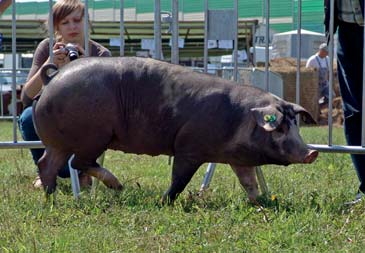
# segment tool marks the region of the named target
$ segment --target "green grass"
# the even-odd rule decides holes
[[[365,245],[365,226],[364,203],[350,207],[342,204],[354,197],[358,183],[349,155],[321,153],[316,162],[310,165],[270,166],[262,167],[268,186],[274,200],[268,201],[263,210],[249,204],[246,197],[231,169],[225,165],[218,165],[209,189],[202,198],[196,196],[205,172],[206,164],[201,168],[173,206],[159,207],[159,199],[169,185],[171,169],[166,156],[153,157],[132,155],[111,151],[107,151],[104,165],[118,177],[125,187],[121,193],[117,193],[99,184],[95,196],[86,190],[82,192],[80,201],[76,202],[73,198],[69,180],[58,180],[59,185],[54,206],[46,202],[43,191],[31,188],[36,172],[28,150],[0,149],[0,252],[363,252]],[[327,128],[301,128],[303,137],[307,143],[325,144],[327,140]],[[11,122],[0,121],[0,141],[12,141],[12,131]],[[334,144],[344,144],[342,128],[334,128]]]

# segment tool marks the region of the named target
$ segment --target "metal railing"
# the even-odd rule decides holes
[[[365,113],[365,89],[363,89],[362,120],[362,127],[361,146],[334,145],[332,139],[332,103],[329,103],[328,120],[328,144],[309,144],[308,146],[321,152],[340,153],[365,154],[365,131],[364,127]],[[12,51],[13,57],[12,80],[12,111],[16,113],[16,67],[15,63],[16,47],[16,22],[15,15],[16,13],[15,0],[12,0]],[[18,141],[16,130],[17,125],[16,123],[17,119],[16,115],[13,115],[13,141],[0,142],[0,149],[34,148],[40,148],[44,145],[40,142],[28,142]],[[302,1],[298,0],[298,37],[297,41],[298,45],[297,57],[298,57],[297,63],[296,90],[296,103],[300,104],[300,79],[301,39],[300,35],[301,27],[301,7]],[[160,59],[161,44],[158,38],[161,38],[160,13],[160,0],[155,0],[156,9],[155,22],[155,58]],[[333,75],[334,43],[333,28],[334,14],[332,10],[330,22],[330,41],[329,45],[330,51],[329,58],[330,56],[330,90],[333,90]],[[120,0],[120,55],[124,56],[124,22],[123,18],[124,8],[124,1]],[[265,69],[266,72],[265,85],[267,91],[270,85],[269,80],[269,43],[267,39],[265,50],[266,54]],[[178,64],[178,47],[176,42],[178,39],[178,31],[172,32],[173,40],[173,47],[171,48],[173,57],[173,62]],[[178,0],[172,0],[173,11],[172,26],[173,29],[178,29]],[[266,15],[265,19],[266,29],[266,39],[269,38],[270,20],[270,1],[266,0]],[[205,38],[204,59],[204,66],[203,70],[208,71],[207,64],[208,51],[207,50],[207,38]],[[209,165],[210,170],[205,177],[210,180],[204,183],[209,184],[215,166]],[[234,58],[235,62],[233,70],[234,74],[233,76],[236,81],[238,76],[237,71],[237,57]],[[205,12],[207,12],[208,4],[208,0],[205,0]],[[53,27],[50,22],[50,34],[53,34]],[[206,23],[205,30],[205,36],[207,36],[208,25]],[[235,31],[235,45],[237,45],[237,31]],[[233,54],[237,56],[237,46],[235,46]],[[333,97],[332,91],[329,95],[329,100],[332,101]],[[88,30],[88,22],[85,22],[85,30]],[[234,0],[236,9],[238,4],[238,0]],[[52,8],[52,1],[49,0],[50,9]],[[334,7],[334,0],[331,0],[331,6]],[[50,55],[52,59],[52,50],[50,47]],[[86,0],[84,2],[87,7],[88,1]],[[254,41],[253,42],[253,48],[255,48]],[[236,13],[234,17],[238,18]],[[364,64],[365,62],[365,54],[364,56]],[[365,68],[364,70],[364,78],[365,76]],[[52,13],[50,10],[50,17]],[[86,43],[86,49],[88,44]]]

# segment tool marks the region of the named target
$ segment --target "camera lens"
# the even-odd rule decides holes
[[[68,43],[65,48],[67,49],[69,58],[70,58],[70,61],[72,61],[78,58],[79,56],[79,54],[76,48],[72,43]]]

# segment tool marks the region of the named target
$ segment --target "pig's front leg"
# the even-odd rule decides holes
[[[244,188],[246,191],[248,195],[249,200],[253,203],[256,203],[256,200],[259,194],[257,181],[256,178],[256,173],[254,165],[249,167],[243,166],[230,165],[235,173],[239,179],[240,183]]]

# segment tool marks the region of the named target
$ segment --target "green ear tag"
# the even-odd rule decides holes
[[[270,118],[270,122],[275,122],[276,120],[276,115],[271,115]]]
[[[264,121],[266,122],[270,122],[271,120],[272,115],[270,115],[266,114],[265,116],[264,114]]]
[[[265,122],[269,122],[272,123],[276,121],[276,119],[277,119],[275,114],[271,115],[266,114],[265,116],[264,114],[264,120]]]

